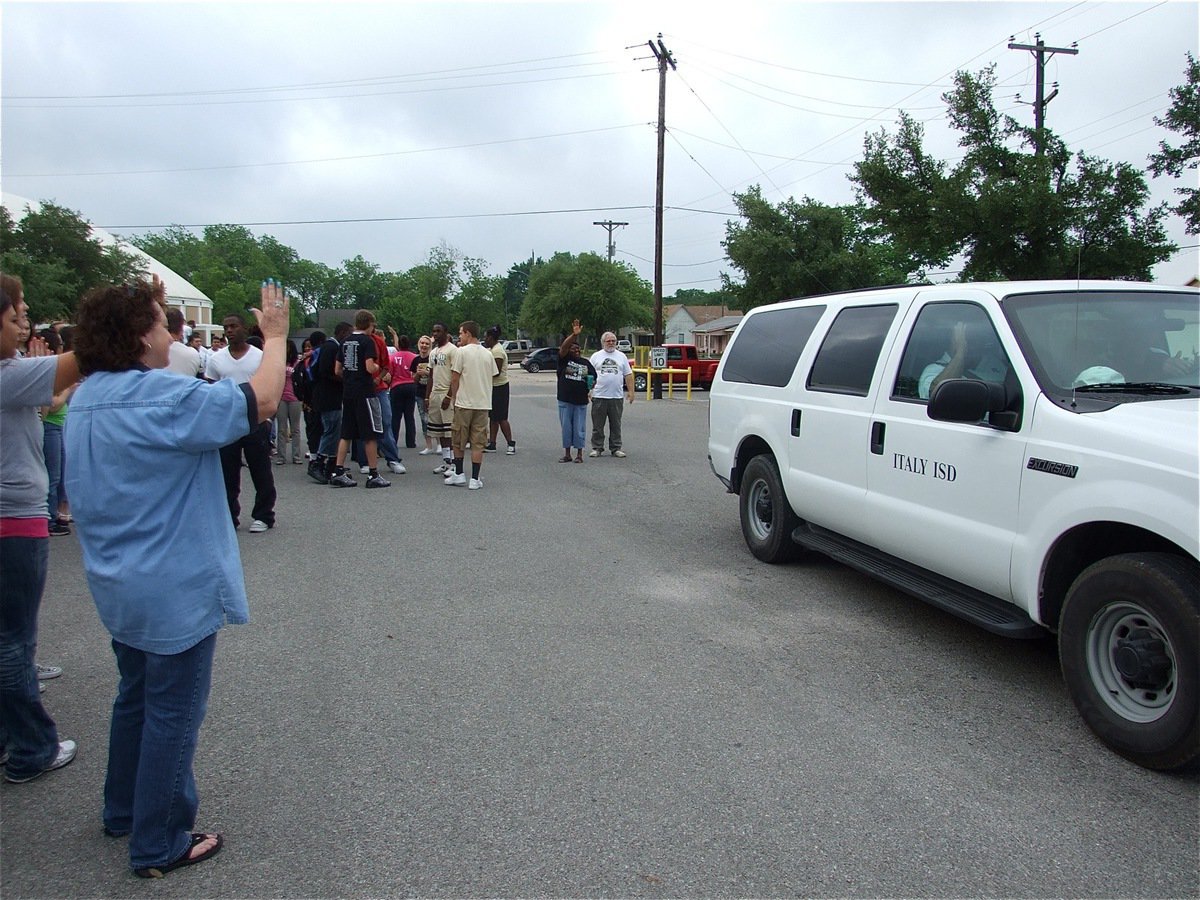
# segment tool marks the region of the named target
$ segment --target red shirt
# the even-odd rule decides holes
[[[390,372],[388,362],[388,353],[386,341],[376,332],[372,332],[371,336],[375,344],[376,350],[375,360],[379,367],[379,371],[374,377],[374,384],[376,392],[385,391],[390,388]]]

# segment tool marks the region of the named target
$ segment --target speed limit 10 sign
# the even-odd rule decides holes
[[[664,347],[652,347],[650,351],[651,368],[661,369],[666,368],[667,360],[667,349]]]

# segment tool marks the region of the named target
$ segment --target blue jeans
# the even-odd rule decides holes
[[[167,865],[187,852],[199,804],[192,768],[199,729],[205,715],[210,688],[216,636],[212,635],[180,654],[162,655],[145,652],[113,640],[120,680],[111,720],[108,764],[104,792],[103,825],[114,833],[131,835],[129,850],[132,869]]]
[[[49,480],[48,501],[48,517],[50,521],[56,521],[58,510],[63,471],[63,429],[61,425],[46,422],[43,426],[43,447],[45,464]]]
[[[558,401],[558,408],[562,439],[562,445],[565,451],[573,447],[579,450],[583,450],[586,442],[586,422],[587,406],[574,404]]]
[[[6,769],[14,777],[30,776],[43,771],[56,757],[59,739],[55,723],[45,710],[40,700],[35,665],[38,613],[47,575],[49,538],[8,537],[0,539],[0,569],[3,573],[3,590],[0,594],[0,747],[6,748],[10,754]]]
[[[377,442],[378,456],[390,462],[401,462],[396,441],[392,426],[392,408],[388,392],[384,391],[376,394],[380,404],[383,427],[383,433]]]
[[[317,452],[322,456],[328,458],[336,457],[340,437],[341,411],[340,405],[337,409],[320,413],[322,431]]]

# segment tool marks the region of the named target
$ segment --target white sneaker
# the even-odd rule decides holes
[[[260,520],[253,520],[248,529],[249,533],[263,533],[268,531],[269,527],[266,523]]]
[[[402,463],[398,461],[393,462],[389,461],[388,466],[392,473],[397,474],[404,474],[408,471]]]
[[[428,455],[435,452],[429,448],[424,448],[419,451],[418,455]]]
[[[595,458],[599,457],[602,453],[602,451],[596,450],[594,449],[589,452],[588,456],[591,458]]]
[[[360,474],[369,474],[370,470],[369,466],[365,465],[360,465]]]
[[[481,479],[470,478],[467,486],[469,490],[478,490],[483,487],[483,483]]]
[[[466,473],[453,473],[445,477],[444,484],[448,486],[458,486],[465,485],[469,482]]]
[[[59,677],[63,674],[63,669],[57,666],[36,664],[37,678],[40,680],[47,680]]]
[[[59,742],[56,756],[46,768],[32,775],[20,777],[15,777],[5,774],[5,780],[14,784],[21,784],[32,780],[47,772],[66,766],[75,758],[77,750],[76,742],[72,740],[63,740]]]
[[[449,464],[444,462],[433,470],[434,473],[443,475],[453,471],[453,467]]]

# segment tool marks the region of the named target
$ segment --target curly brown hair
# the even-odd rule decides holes
[[[0,312],[4,312],[11,306],[19,308],[23,300],[23,285],[21,279],[3,272],[0,276]]]
[[[145,350],[143,338],[157,322],[156,309],[165,309],[164,291],[160,283],[156,286],[143,279],[128,283],[94,288],[83,297],[77,310],[74,349],[81,373],[87,375],[99,371],[124,371],[138,366]]]

